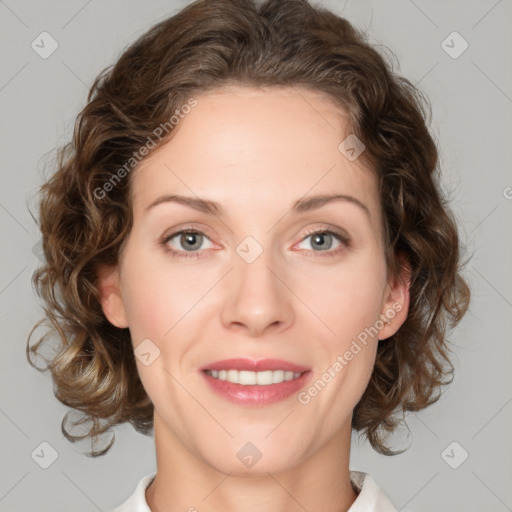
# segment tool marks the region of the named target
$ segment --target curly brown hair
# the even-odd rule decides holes
[[[153,405],[139,378],[128,329],[115,328],[105,317],[99,299],[97,269],[102,265],[117,265],[119,252],[132,226],[129,161],[135,170],[135,157],[149,141],[159,146],[168,141],[174,130],[162,131],[193,95],[230,84],[257,86],[300,86],[326,93],[349,113],[349,129],[367,146],[364,155],[378,179],[384,223],[385,256],[390,276],[399,276],[402,265],[397,255],[404,254],[410,267],[410,301],[408,317],[398,331],[378,347],[377,358],[368,387],[355,408],[352,425],[379,453],[394,454],[384,443],[384,435],[392,431],[403,411],[419,411],[439,399],[442,387],[454,378],[445,331],[459,322],[468,308],[471,292],[461,273],[459,238],[455,220],[440,189],[437,147],[426,125],[432,115],[429,101],[417,87],[393,71],[393,66],[372,45],[365,34],[355,29],[347,20],[305,0],[198,0],[151,28],[126,49],[115,65],[105,68],[94,81],[85,106],[76,119],[72,141],[58,150],[57,170],[40,189],[39,218],[45,262],[33,275],[33,284],[45,304],[45,317],[32,328],[27,340],[27,359],[34,366],[29,355],[54,333],[60,341],[58,351],[43,370],[51,370],[56,399],[84,414],[78,424],[93,421],[87,435],[73,436],[66,429],[67,413],[60,428],[70,442],[90,437],[94,440],[107,431],[113,434],[107,448],[87,454],[94,457],[105,454],[114,442],[113,426],[129,421],[137,432],[149,435],[153,427]],[[48,329],[31,348],[29,342],[36,328],[45,322]]]

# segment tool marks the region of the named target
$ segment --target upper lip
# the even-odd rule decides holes
[[[276,370],[281,370],[297,372],[301,373],[310,370],[307,367],[283,360],[277,359],[266,359],[254,360],[246,358],[234,358],[210,363],[202,367],[201,370],[228,370],[232,369],[259,372],[259,371]]]

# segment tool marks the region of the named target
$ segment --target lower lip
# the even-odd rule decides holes
[[[300,390],[304,386],[310,375],[311,371],[306,371],[299,377],[290,381],[284,381],[281,383],[262,386],[263,385],[243,385],[217,379],[209,375],[205,371],[200,371],[211,388],[218,394],[231,402],[242,405],[257,407],[273,404],[284,400]]]

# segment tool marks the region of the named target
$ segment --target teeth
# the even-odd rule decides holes
[[[301,373],[281,370],[270,371],[263,371],[257,372],[241,370],[241,371],[231,369],[229,370],[206,370],[206,373],[215,378],[236,384],[245,385],[262,385],[262,386],[281,383],[285,381],[289,381],[300,377]]]

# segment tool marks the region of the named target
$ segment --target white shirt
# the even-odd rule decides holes
[[[389,500],[382,490],[376,484],[369,474],[357,471],[350,471],[350,478],[353,486],[359,493],[356,499],[348,511],[349,512],[397,512],[397,510]],[[132,494],[125,502],[109,512],[151,512],[145,498],[145,491],[156,475],[156,473],[151,473],[141,478]]]

